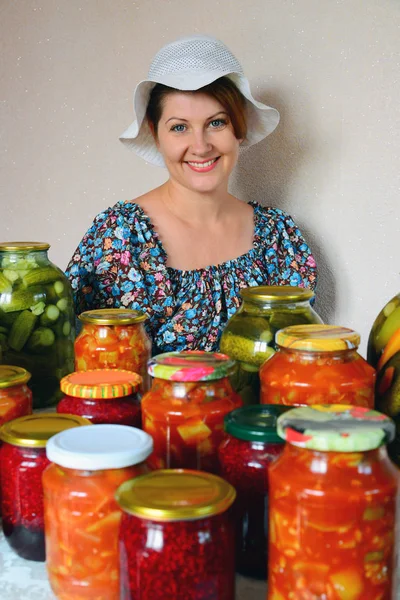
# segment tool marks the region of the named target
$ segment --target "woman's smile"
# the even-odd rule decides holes
[[[195,161],[185,161],[185,165],[186,164],[194,171],[201,173],[209,172],[214,169],[217,165],[220,158],[221,157],[216,157],[203,162]]]

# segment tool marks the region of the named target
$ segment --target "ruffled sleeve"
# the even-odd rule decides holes
[[[258,230],[256,234],[256,244],[264,247],[264,258],[269,278],[269,285],[287,285],[305,287],[315,289],[317,281],[317,266],[311,251],[300,230],[289,215],[280,209],[259,207],[261,214],[258,223]]]

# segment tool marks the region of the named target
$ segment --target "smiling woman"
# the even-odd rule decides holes
[[[246,203],[228,193],[229,177],[237,163],[240,147],[251,146],[268,136],[278,125],[279,115],[276,110],[255,100],[240,64],[225,45],[211,37],[194,36],[178,40],[162,48],[152,62],[147,80],[141,81],[136,88],[134,98],[136,119],[120,138],[122,142],[151,164],[167,168],[169,177],[166,183],[134,200],[121,201],[99,214],[79,245],[67,268],[74,292],[76,312],[101,307],[127,307],[145,311],[149,316],[148,326],[154,342],[153,353],[187,349],[216,350],[222,329],[239,306],[239,291],[245,287],[263,285],[294,285],[314,288],[316,283],[316,265],[307,244],[290,216],[275,208],[266,208],[253,201]]]

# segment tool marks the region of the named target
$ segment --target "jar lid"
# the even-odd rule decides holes
[[[353,349],[357,349],[360,343],[360,335],[352,329],[333,325],[315,324],[295,325],[286,327],[280,330],[276,334],[276,343],[280,346],[291,349],[318,352],[342,351]]]
[[[89,421],[85,418],[74,415],[53,413],[40,413],[21,417],[6,423],[0,428],[0,440],[13,445],[34,448],[45,448],[50,438],[62,431],[80,426],[92,425]]]
[[[7,365],[0,365],[0,389],[2,389],[26,383],[31,379],[31,375],[28,371],[23,368],[15,366]]]
[[[95,310],[85,311],[78,316],[79,320],[85,323],[100,325],[128,325],[141,323],[147,320],[148,316],[147,314],[137,310],[125,309],[97,309]]]
[[[221,379],[230,375],[235,365],[235,361],[231,359],[225,354],[201,351],[184,351],[182,352],[171,352],[158,355],[152,358],[148,363],[148,373],[153,377],[174,381],[187,382],[204,381]]]
[[[95,370],[81,371],[74,372],[61,379],[60,384],[61,391],[70,396],[81,398],[90,399],[103,400],[115,398],[120,398],[132,394],[138,390],[142,382],[142,377],[131,371],[119,369],[93,369]]]
[[[311,289],[293,286],[255,286],[241,289],[240,293],[241,299],[257,302],[262,302],[262,301],[274,303],[283,303],[293,301],[293,302],[304,301],[308,301],[314,297],[314,293]]]
[[[236,409],[226,415],[224,419],[224,426],[227,433],[242,440],[266,443],[283,443],[282,439],[277,432],[277,418],[282,414],[290,409],[290,407],[278,405],[253,405]]]
[[[73,430],[64,431],[53,437],[49,441],[46,448],[47,457],[51,461],[62,467],[81,470],[99,470],[124,468],[141,463],[153,452],[153,438],[145,432],[130,426],[109,424],[98,424]]]
[[[222,513],[230,507],[236,498],[236,491],[229,483],[217,476],[205,472],[182,469],[174,470],[158,470],[123,483],[118,489],[116,495],[116,500],[125,511],[141,518],[159,521],[181,521],[196,520]]]
[[[0,251],[34,251],[47,250],[50,248],[50,244],[41,242],[25,242],[18,241],[14,242],[0,242]]]
[[[395,424],[390,418],[379,412],[363,407],[358,407],[347,405],[331,404],[333,405],[317,405],[292,409],[278,418],[277,430],[279,435],[288,442],[299,447],[323,451],[348,452],[361,452],[374,449],[393,440],[395,435]]]

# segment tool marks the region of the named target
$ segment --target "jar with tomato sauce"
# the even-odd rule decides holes
[[[367,408],[341,405],[319,405],[292,409],[278,418],[278,432],[287,442],[281,457],[269,467],[270,522],[269,527],[269,575],[268,600],[304,600],[325,598],[331,600],[393,600],[397,597],[395,591],[395,515],[400,483],[399,473],[388,457],[385,444],[393,439],[395,426],[389,417]]]
[[[260,370],[262,404],[280,404],[292,406],[301,406],[325,403],[344,404],[373,408],[374,402],[375,370],[356,352],[360,342],[360,335],[348,328],[329,325],[299,325],[285,328],[277,332],[276,339],[279,350]]]
[[[116,495],[117,501],[124,512],[120,530],[120,548],[121,600],[234,600],[234,533],[231,513],[229,509],[235,498],[235,490],[231,485],[215,475],[191,470],[160,470],[120,485]]]
[[[151,340],[144,326],[148,316],[140,311],[128,309],[98,309],[81,313],[78,318],[82,323],[82,328],[75,342],[75,370],[82,371],[104,368],[120,369],[132,371],[142,376],[141,392],[146,392],[150,386],[150,379],[147,372],[147,363],[151,356]]]
[[[63,430],[90,424],[86,419],[71,415],[59,415],[52,413],[42,413],[18,418],[3,425],[0,430],[0,438],[2,442],[0,471],[1,476],[2,514],[2,524],[5,537],[12,549],[22,558],[35,561],[45,561],[45,553],[42,474],[49,463],[46,454],[46,445],[51,437]]]
[[[239,408],[225,416],[225,430],[228,436],[219,447],[220,475],[236,489],[237,496],[234,508],[236,532],[236,570],[243,575],[259,579],[266,579],[267,573],[268,506],[268,468],[282,453],[284,445],[276,430],[277,417],[289,408],[280,406],[262,406],[258,405]]]
[[[126,425],[141,428],[141,414],[139,390],[142,381],[140,376],[133,372],[116,369],[98,369],[90,371],[75,372],[63,378],[60,383],[61,390],[65,395],[57,405],[57,412],[80,415],[84,417],[94,424],[115,424]]]
[[[142,398],[142,411],[143,427],[154,439],[154,451],[149,461],[152,468],[180,468],[197,469],[216,473],[218,469],[218,447],[225,436],[224,429],[224,418],[226,414],[242,405],[241,399],[233,390],[228,377],[234,367],[234,361],[222,354],[197,351],[162,353],[149,361],[149,372],[154,378],[152,389]]]
[[[78,435],[74,435],[74,431],[63,432],[50,440],[47,447],[47,457],[53,464],[43,473],[45,531],[46,535],[46,563],[49,580],[54,594],[63,600],[120,600],[119,568],[118,534],[121,516],[121,511],[114,498],[116,490],[124,482],[148,472],[146,461],[152,449],[152,438],[140,430],[128,426],[103,424],[80,429]]]

